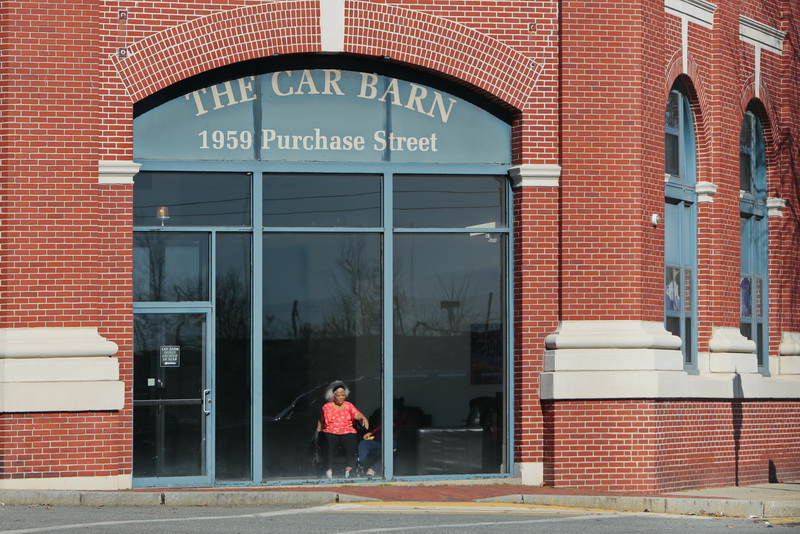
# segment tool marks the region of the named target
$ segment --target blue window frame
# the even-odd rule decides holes
[[[138,316],[154,310],[165,313],[204,306],[208,309],[214,347],[205,365],[213,365],[206,388],[213,399],[213,418],[203,427],[213,445],[203,458],[215,458],[205,471],[215,484],[271,483],[317,477],[306,457],[307,442],[319,408],[320,387],[336,377],[347,380],[355,403],[377,426],[389,424],[395,445],[391,460],[371,465],[385,477],[481,474],[507,475],[510,463],[508,432],[510,318],[510,185],[502,165],[462,166],[324,164],[281,163],[238,164],[210,162],[147,162],[135,180],[134,310]],[[161,479],[142,478],[146,472],[137,464],[137,486],[162,483]],[[380,407],[394,405],[392,415],[381,420]],[[239,167],[238,172],[214,172],[213,167]],[[435,453],[436,447],[453,447],[446,457]],[[434,448],[422,458],[416,457],[420,447]],[[396,419],[409,420],[413,414],[413,423],[404,428]],[[163,476],[169,478],[171,466],[166,460]],[[442,389],[449,391],[446,403],[440,398]]]
[[[688,368],[696,365],[697,329],[697,283],[696,278],[697,236],[696,167],[695,135],[687,91],[681,82],[677,81],[670,92],[665,113],[665,258],[664,299],[665,326],[668,331],[681,338],[684,363]]]
[[[768,269],[767,254],[766,165],[765,146],[763,128],[755,107],[751,104],[743,117],[740,135],[740,261],[741,268],[740,283],[740,330],[742,335],[755,342],[759,369],[765,370],[768,364],[767,305]]]

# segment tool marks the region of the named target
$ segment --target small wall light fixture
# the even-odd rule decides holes
[[[651,217],[651,222],[653,227],[657,227],[659,223],[660,223],[662,219],[660,215],[656,214],[652,214]]]
[[[165,220],[170,219],[168,207],[166,206],[160,206],[157,208],[157,212],[156,216],[160,221],[161,219],[161,226],[164,226]]]

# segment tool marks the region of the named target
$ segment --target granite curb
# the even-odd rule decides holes
[[[345,493],[316,491],[310,492],[274,491],[269,492],[249,491],[227,491],[223,492],[205,491],[137,491],[133,492],[121,491],[80,491],[60,490],[44,491],[13,490],[0,492],[0,505],[94,506],[240,506],[263,505],[318,505],[338,503],[375,502],[381,499],[350,495]]]
[[[0,492],[0,505],[98,506],[201,506],[316,505],[363,502],[382,502],[380,499],[334,491],[199,491],[139,491],[7,490]],[[559,495],[555,494],[512,494],[504,496],[465,500],[471,502],[498,503],[512,503],[539,506],[553,506],[618,511],[659,513],[681,515],[707,515],[733,517],[800,517],[800,501],[755,500],[691,497]]]
[[[679,515],[707,515],[731,517],[800,517],[800,502],[790,501],[770,501],[710,498],[660,497],[656,496],[642,497],[612,496],[543,495],[523,494],[482,499],[478,502],[498,502],[567,507],[574,508],[587,508],[618,511],[659,513]]]

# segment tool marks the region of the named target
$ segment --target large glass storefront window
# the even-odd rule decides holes
[[[317,424],[326,388],[334,381],[345,381],[351,393],[348,399],[368,418],[375,440],[362,439],[366,429],[356,425],[359,445],[353,478],[509,473],[510,252],[509,197],[510,126],[508,120],[441,89],[373,73],[332,68],[262,73],[197,90],[149,108],[134,121],[135,157],[144,164],[134,180],[134,481],[136,485],[262,484],[328,480],[314,450]],[[346,454],[336,449],[332,467],[337,478],[344,474]]]
[[[254,174],[262,193],[259,256],[254,257],[254,227],[231,232],[228,226],[194,227],[186,221],[152,221],[135,232],[135,292],[139,309],[155,306],[174,312],[188,306],[206,305],[211,316],[214,352],[203,364],[211,367],[207,385],[199,384],[192,404],[203,403],[202,390],[213,391],[213,445],[214,470],[216,481],[314,479],[320,476],[320,466],[309,461],[309,450],[326,385],[340,379],[350,386],[351,400],[377,427],[392,422],[394,475],[501,473],[506,452],[507,294],[508,233],[505,177],[488,175],[415,175],[349,174]],[[380,447],[373,446],[358,462],[363,472],[372,467],[379,477],[384,466]],[[387,420],[382,416],[384,381],[392,375],[392,411]],[[213,205],[217,187],[207,188],[204,201],[200,186],[192,192],[197,203]],[[260,435],[254,435],[253,402],[260,403]],[[153,315],[138,314],[137,324],[145,335]],[[191,172],[181,176],[169,174],[169,183],[207,176]],[[140,173],[148,189],[158,190],[153,174]],[[395,230],[387,232],[381,222],[388,208]],[[393,183],[391,208],[385,205],[387,183]],[[152,372],[139,369],[138,383],[146,383]],[[390,303],[385,300],[384,285],[391,276]],[[143,387],[143,399],[159,388]],[[254,353],[252,339],[262,340]],[[384,365],[393,361],[390,375]],[[251,471],[260,464],[260,475]]]

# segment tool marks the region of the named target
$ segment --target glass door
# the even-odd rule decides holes
[[[134,317],[134,382],[133,387],[134,427],[133,450],[133,475],[137,485],[170,484],[205,484],[211,481],[209,462],[211,456],[209,437],[212,418],[212,389],[209,371],[211,367],[208,356],[208,312],[200,310],[196,311],[153,310],[136,313]]]

